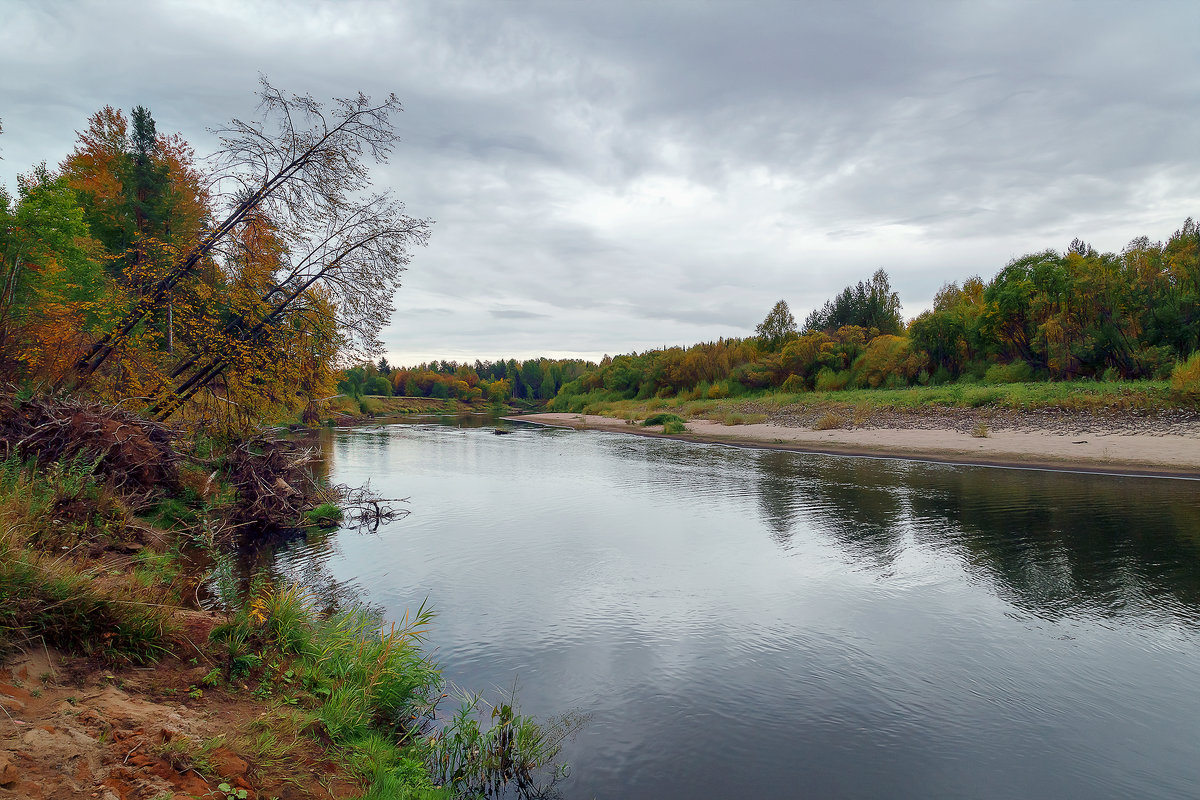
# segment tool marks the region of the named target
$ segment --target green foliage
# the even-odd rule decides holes
[[[457,796],[498,796],[507,785],[513,784],[526,796],[545,797],[552,785],[566,775],[565,767],[554,764],[565,741],[573,737],[587,721],[586,715],[568,714],[542,724],[520,713],[513,697],[494,705],[487,704],[478,696],[470,696],[461,701],[459,708],[441,732],[431,740],[428,762],[435,782],[452,789]],[[539,777],[544,770],[548,775]]]
[[[562,384],[551,409],[576,412],[595,403],[673,396],[680,402],[736,396],[780,386],[793,395],[806,389],[821,392],[871,387],[898,390],[913,384],[941,386],[957,381],[963,384],[1086,378],[1110,381],[1137,379],[1166,380],[1179,361],[1200,349],[1200,227],[1190,218],[1164,243],[1135,238],[1120,254],[1102,254],[1077,239],[1065,253],[1047,250],[1022,256],[1005,265],[989,282],[976,276],[943,285],[932,308],[916,317],[905,331],[900,323],[900,303],[882,269],[869,280],[847,288],[806,318],[803,335],[794,335],[782,300],[759,328],[756,340],[723,339],[686,348],[675,347],[607,358],[596,368]]]
[[[867,281],[845,289],[821,308],[813,311],[806,320],[804,326],[806,332],[817,331],[831,332],[845,326],[855,326],[874,330],[884,334],[899,334],[903,328],[898,294],[892,290],[887,272],[880,269]]]
[[[1015,361],[1007,364],[994,364],[988,367],[983,379],[986,384],[993,384],[1023,383],[1033,380],[1033,370],[1027,362],[1021,361]]]
[[[784,381],[780,388],[787,393],[796,393],[805,391],[807,387],[803,378],[796,374],[790,374]]]
[[[820,392],[837,391],[841,390],[847,387],[851,378],[850,370],[836,371],[827,367],[823,367],[818,373],[816,377],[815,390]]]
[[[365,797],[447,799],[486,789],[492,791],[514,782],[519,786],[533,786],[535,775],[558,756],[562,739],[576,730],[554,719],[544,726],[515,712],[512,702],[498,707],[488,728],[479,727],[485,705],[476,697],[439,732],[429,735],[438,702],[444,697],[442,675],[421,649],[434,614],[424,606],[395,625],[383,626],[377,614],[356,606],[326,615],[303,589],[292,587],[257,589],[227,624],[214,629],[212,636],[235,658],[255,657],[236,680],[258,680],[258,696],[280,696],[297,710],[258,726],[254,748],[265,757],[284,748],[280,740],[304,731],[326,739],[341,752],[350,769],[369,785]]]
[[[344,511],[335,503],[323,503],[308,511],[304,512],[304,519],[308,522],[319,527],[326,528],[335,527],[344,517]]]
[[[794,337],[797,332],[795,320],[785,300],[779,300],[765,318],[756,328],[756,334],[763,349],[769,352],[778,351],[789,339]]]
[[[1170,383],[1171,396],[1179,402],[1195,406],[1200,406],[1200,351],[1196,351],[1187,360],[1179,363],[1172,372]]]
[[[115,576],[77,569],[71,558],[72,546],[79,543],[75,537],[88,531],[88,522],[65,532],[57,530],[52,510],[61,515],[66,506],[92,506],[98,499],[90,463],[79,459],[56,463],[41,471],[12,457],[0,463],[0,649],[38,640],[77,653],[141,663],[153,660],[166,651],[173,626],[163,608],[153,601],[163,599],[157,587],[148,592],[143,577],[137,570]]]
[[[686,432],[686,426],[682,420],[675,420],[667,420],[663,425],[663,432],[666,434],[680,434]]]
[[[376,375],[366,380],[363,386],[364,393],[371,395],[376,395],[390,397],[393,393],[392,384],[387,378],[381,375]]]
[[[667,412],[662,412],[651,415],[642,422],[642,426],[650,426],[665,425],[669,423],[676,423],[681,424],[685,422],[683,418],[676,414]]]

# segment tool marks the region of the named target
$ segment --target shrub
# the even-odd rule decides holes
[[[831,391],[839,391],[845,389],[850,380],[850,371],[846,370],[835,372],[831,369],[827,367],[821,369],[816,378],[816,390],[824,392]]]
[[[827,430],[840,428],[844,426],[844,421],[842,417],[832,412],[826,412],[813,425],[813,430]]]
[[[855,386],[875,388],[886,384],[891,388],[906,385],[916,377],[928,360],[928,356],[923,352],[914,353],[907,338],[890,335],[882,335],[876,337],[869,342],[863,352],[854,361],[852,368]]]
[[[1186,360],[1177,364],[1171,374],[1170,383],[1170,392],[1173,399],[1177,401],[1193,405],[1200,405],[1200,351],[1196,351]]]
[[[365,393],[371,395],[392,396],[393,392],[392,385],[385,376],[377,375],[367,380],[364,385],[364,389]]]
[[[709,399],[721,399],[729,396],[731,392],[730,387],[730,383],[726,380],[712,385],[707,391],[706,396]]]
[[[978,421],[971,430],[971,435],[976,438],[987,438],[990,432],[987,424],[983,421]]]
[[[953,380],[953,376],[949,370],[940,365],[929,378],[929,383],[934,386],[946,384]]]
[[[642,426],[654,426],[661,425],[665,427],[668,423],[674,422],[681,425],[685,422],[684,419],[676,414],[667,412],[662,412],[652,415],[642,422]]]
[[[668,420],[663,424],[663,432],[666,434],[677,434],[686,432],[686,427],[682,421]]]
[[[796,374],[790,374],[780,387],[784,392],[793,393],[799,393],[805,391],[806,388],[804,379],[800,376]]]
[[[1019,360],[1004,364],[994,364],[987,369],[983,377],[983,382],[989,384],[1005,384],[1030,382],[1033,378],[1033,370],[1027,362]]]

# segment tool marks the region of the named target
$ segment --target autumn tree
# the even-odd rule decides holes
[[[87,335],[105,323],[105,315],[112,288],[98,257],[100,247],[91,237],[75,192],[62,175],[54,174],[43,165],[18,178],[18,197],[12,198],[0,187],[0,376],[50,385],[58,383],[73,357]]]
[[[772,352],[778,351],[789,339],[795,336],[797,332],[795,320],[786,302],[781,299],[774,306],[761,323],[756,328],[756,333],[761,343],[767,351]]]
[[[231,313],[211,334],[210,343],[176,365],[159,391],[151,410],[162,417],[169,416],[185,401],[235,364],[222,350],[232,340],[249,349],[264,348],[283,325],[292,308],[315,289],[321,289],[334,312],[345,349],[366,353],[378,348],[377,333],[391,313],[391,297],[411,246],[425,244],[431,222],[405,216],[402,205],[384,192],[369,193],[370,178],[366,160],[383,163],[396,139],[391,117],[401,109],[394,94],[377,104],[364,95],[336,100],[329,109],[309,96],[287,95],[263,80],[260,91],[260,115],[249,121],[235,120],[219,132],[222,146],[214,158],[210,182],[216,198],[228,201],[228,213],[178,257],[121,321],[77,362],[81,378],[94,373],[146,316],[162,306],[172,290],[210,259],[229,268],[235,231],[252,220],[266,220],[282,244],[278,264],[254,306],[245,313]]]

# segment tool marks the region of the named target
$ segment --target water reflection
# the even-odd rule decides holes
[[[1051,616],[1084,607],[1115,613],[1134,604],[1143,607],[1179,604],[1200,608],[1200,482],[956,466],[878,459],[816,456],[773,451],[756,451],[753,464],[759,516],[773,540],[786,548],[797,531],[819,532],[833,540],[851,563],[885,573],[909,544],[957,554],[965,567],[1013,603]],[[709,481],[731,480],[727,459],[707,474]],[[636,458],[636,450],[626,449],[621,455]]]
[[[549,714],[579,706],[595,716],[570,756],[576,769],[567,796],[673,798],[731,795],[841,797],[1173,797],[1200,785],[1200,753],[1194,735],[1200,712],[1200,508],[1196,483],[1000,470],[705,446],[590,432],[518,428],[509,436],[493,436],[488,428],[419,424],[332,432],[327,444],[331,480],[354,484],[370,479],[384,494],[412,497],[412,515],[369,538],[346,532],[291,544],[274,563],[319,584],[360,591],[395,617],[427,598],[441,613],[434,638],[449,678],[470,687],[506,686],[519,677],[529,712]]]

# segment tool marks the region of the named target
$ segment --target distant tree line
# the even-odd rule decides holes
[[[717,398],[770,388],[799,391],[937,384],[953,381],[984,382],[1091,379],[1166,379],[1178,364],[1200,349],[1200,229],[1190,217],[1165,243],[1137,237],[1119,253],[1100,253],[1078,238],[1063,252],[1048,250],[1014,259],[989,280],[975,276],[943,285],[931,309],[904,323],[899,297],[882,268],[865,281],[849,286],[808,315],[799,328],[785,301],[778,301],[750,338],[735,338],[607,358],[596,368],[563,383],[551,406],[576,412],[591,400],[656,397]]]
[[[546,402],[554,398],[564,383],[575,379],[596,367],[596,363],[573,359],[555,359],[541,358],[519,361],[515,359],[488,361],[477,360],[472,364],[445,360],[428,362],[410,367],[393,367],[383,358],[376,363],[364,363],[345,370],[338,386],[339,390],[350,395],[373,395],[419,397],[500,403],[518,400]]]

